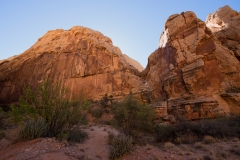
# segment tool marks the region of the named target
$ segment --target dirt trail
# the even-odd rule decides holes
[[[108,136],[108,135],[110,132],[115,134],[116,136],[118,133],[118,131],[109,127],[105,127],[93,126],[90,128],[86,129],[87,134],[88,132],[89,138],[90,139],[86,140],[83,144],[78,144],[79,148],[84,151],[87,156],[87,158],[94,160],[104,159],[108,159],[109,150],[109,146],[107,142]]]
[[[107,143],[108,134],[111,133],[118,134],[117,130],[113,129],[109,126],[93,126],[82,129],[88,133],[89,137],[84,143],[70,144],[70,145],[66,142],[60,142],[52,138],[40,138],[33,140],[25,142],[20,142],[9,146],[4,148],[5,149],[0,148],[0,160],[108,160],[109,150],[110,147]],[[124,156],[119,160],[185,160],[214,159],[226,159],[235,160],[240,159],[240,139],[233,139],[235,140],[220,141],[212,144],[198,143],[198,145],[194,144],[190,144],[186,145],[182,144],[178,145],[171,144],[160,144],[141,146],[135,146],[134,150],[129,154]],[[0,144],[2,144],[6,141],[4,139],[0,141]]]
[[[73,145],[69,145],[63,142],[62,143],[52,138],[38,138],[38,139],[25,142],[20,142],[16,144],[10,146],[1,150],[0,151],[0,160],[25,160],[29,159],[40,160],[64,160],[87,159],[96,160],[103,159],[108,159],[109,147],[107,143],[107,139],[109,132],[117,134],[117,130],[111,128],[107,126],[105,127],[93,126],[84,130],[88,133],[89,137],[85,142]],[[0,143],[5,141],[6,140],[1,140]]]

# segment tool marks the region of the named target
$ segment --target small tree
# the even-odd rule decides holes
[[[13,107],[13,112],[17,112],[19,110],[24,114],[33,117],[41,116],[47,123],[47,136],[57,136],[64,133],[69,131],[71,127],[81,121],[82,117],[81,111],[81,107],[83,100],[82,96],[77,100],[70,100],[66,99],[67,88],[63,87],[60,82],[53,84],[48,80],[38,86],[38,88],[36,91],[32,91],[29,87],[24,90],[24,94],[19,98],[19,107]]]
[[[153,121],[155,117],[155,113],[153,110],[153,109],[146,105],[141,104],[140,102],[131,95],[130,95],[126,97],[123,102],[116,103],[114,107],[114,114],[116,121],[117,119],[118,124],[123,130],[125,134],[129,135],[133,135],[135,131],[150,132],[151,134],[154,130],[154,125]]]
[[[101,99],[100,104],[105,108],[108,106],[109,98],[107,94],[107,92]]]

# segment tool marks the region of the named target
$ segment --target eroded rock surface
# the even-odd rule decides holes
[[[182,115],[190,119],[194,119],[210,117],[214,117],[218,113],[230,113],[232,111],[229,105],[220,95],[220,93],[234,92],[240,88],[240,66],[239,62],[231,50],[222,45],[217,39],[205,23],[198,19],[193,12],[190,11],[179,14],[175,14],[169,17],[165,24],[164,30],[159,41],[159,48],[149,56],[147,68],[140,74],[147,79],[148,84],[151,89],[152,101],[167,101],[167,108],[168,114]]]
[[[206,25],[207,25],[222,44],[227,47],[234,52],[235,55],[238,59],[240,62],[240,13],[234,10],[230,7],[229,6],[225,6],[223,7],[218,9],[215,13],[211,14],[209,14],[206,20]]]
[[[67,30],[63,30],[61,29],[49,31],[41,38],[29,49],[22,54],[0,62],[0,103],[5,103],[17,101],[19,95],[22,91],[24,86],[29,85],[36,89],[38,84],[49,78],[55,81],[62,81],[65,86],[70,90],[69,94],[70,98],[74,95],[78,95],[83,88],[84,93],[94,99],[100,99],[104,94],[112,95],[115,97],[122,97],[130,92],[135,93],[139,92],[140,78],[138,77],[139,71],[143,69],[141,65],[127,56],[122,54],[119,48],[113,45],[111,39],[96,31],[83,27],[77,26]]]
[[[77,26],[69,30],[63,30],[61,29],[48,32],[41,38],[29,49],[19,56],[15,56],[5,60],[0,61],[0,103],[16,102],[25,85],[29,85],[36,88],[38,84],[49,78],[55,81],[61,81],[70,91],[68,96],[71,98],[82,90],[91,98],[99,100],[106,94],[111,95],[116,99],[121,98],[131,92],[144,102],[149,103],[156,108],[157,115],[160,117],[171,117],[171,115],[180,115],[190,119],[194,119],[214,117],[219,113],[224,114],[235,113],[240,114],[240,66],[239,59],[240,39],[239,24],[240,14],[236,11],[232,10],[229,6],[224,6],[215,13],[208,16],[206,23],[198,19],[194,13],[190,11],[172,15],[167,20],[162,34],[159,41],[159,47],[148,57],[148,64],[145,69],[136,61],[121,53],[120,49],[113,45],[111,39],[103,35],[99,32],[86,28]]]

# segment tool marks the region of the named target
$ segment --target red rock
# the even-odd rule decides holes
[[[227,5],[223,7],[218,9],[215,13],[211,14],[208,15],[206,22],[207,27],[209,27],[214,34],[221,43],[229,49],[233,51],[235,55],[238,59],[240,62],[240,13],[234,10]]]
[[[152,101],[167,101],[167,108],[168,114],[178,115],[179,114],[184,116],[189,119],[196,119],[200,118],[213,117],[218,113],[228,113],[232,112],[230,105],[230,103],[221,103],[223,99],[220,95],[229,91],[234,92],[240,88],[240,66],[239,62],[234,55],[232,51],[222,45],[215,37],[211,30],[200,20],[196,16],[193,12],[183,12],[183,13],[170,16],[165,24],[164,30],[160,38],[159,44],[159,48],[149,56],[147,68],[140,74],[144,77],[146,77],[148,84],[152,91]],[[158,108],[163,106],[155,106]],[[236,110],[240,111],[240,107]]]
[[[60,80],[69,90],[69,97],[78,94],[83,89],[84,93],[94,99],[100,99],[104,94],[112,95],[116,98],[128,94],[137,92],[140,85],[140,79],[137,75],[143,68],[141,65],[127,56],[122,54],[118,47],[113,46],[111,39],[103,35],[99,32],[83,27],[77,26],[67,30],[58,29],[58,30],[49,31],[30,48],[21,55],[5,60],[0,63],[0,103],[7,103],[17,101],[24,87],[29,85],[36,89],[38,84],[49,78],[55,82]]]

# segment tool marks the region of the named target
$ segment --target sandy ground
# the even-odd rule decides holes
[[[89,137],[84,143],[70,144],[66,142],[60,142],[52,138],[40,138],[33,140],[25,142],[21,142],[11,145],[7,140],[3,139],[0,142],[0,160],[68,160],[107,160],[109,152],[110,147],[107,142],[108,134],[111,133],[118,134],[117,130],[113,129],[109,126],[93,126],[83,129],[88,133]],[[240,143],[239,139],[217,142],[211,144],[207,144],[201,143],[189,145],[179,144],[181,145],[167,144],[148,144],[144,146],[135,146],[134,150],[129,154],[122,157],[121,160],[189,160],[206,160],[204,159],[221,160],[227,159],[234,160],[240,160]]]

